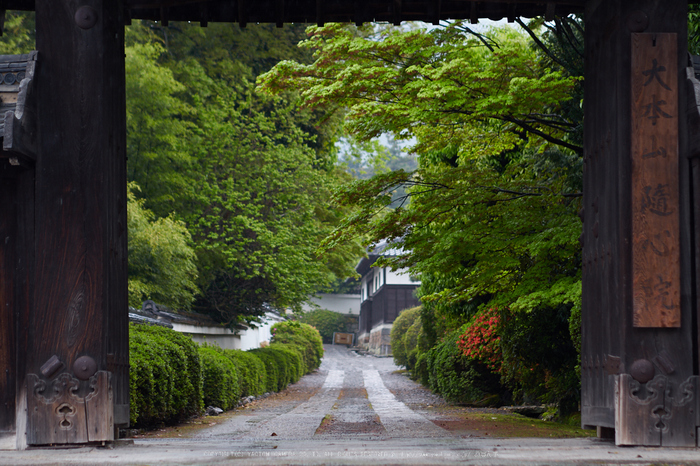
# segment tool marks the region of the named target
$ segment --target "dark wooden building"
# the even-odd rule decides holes
[[[388,267],[374,267],[375,262],[381,257],[397,255],[401,252],[391,248],[390,244],[382,243],[376,247],[356,265],[356,271],[361,275],[360,312],[357,344],[373,352],[384,355],[390,354],[390,331],[394,321],[402,311],[419,305],[420,301],[415,297],[415,291],[421,283],[402,271],[395,271]]]
[[[27,69],[34,67],[33,78],[25,71],[15,109],[4,114],[0,171],[0,430],[17,436],[17,445],[66,444],[110,440],[113,426],[128,421],[128,347],[126,317],[125,89],[123,27],[135,19],[171,21],[258,23],[353,21],[387,21],[504,18],[583,14],[586,22],[584,171],[582,415],[584,425],[598,428],[601,436],[614,432],[618,444],[696,446],[700,421],[698,320],[700,216],[700,116],[697,103],[700,86],[688,72],[686,0],[353,0],[0,0],[0,9],[36,10],[37,55],[25,61]],[[391,320],[394,311],[383,308],[381,314]],[[11,74],[16,79],[20,70],[6,69]]]

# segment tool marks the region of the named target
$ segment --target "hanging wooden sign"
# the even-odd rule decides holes
[[[632,224],[633,322],[635,327],[680,327],[680,265],[678,157],[678,122],[677,37],[675,33],[632,33],[631,76],[632,100],[632,125],[631,146],[632,168]]]

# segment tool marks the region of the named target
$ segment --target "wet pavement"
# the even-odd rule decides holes
[[[483,435],[467,436],[439,427],[441,416],[427,409],[445,402],[400,374],[391,359],[362,356],[338,346],[326,346],[326,354],[319,370],[306,376],[283,392],[211,420],[211,425],[174,438],[135,438],[132,444],[119,444],[113,447],[86,447],[71,449],[39,449],[23,451],[1,450],[6,445],[0,444],[0,465],[41,464],[236,464],[246,465],[327,464],[479,464],[492,465],[551,464],[700,464],[700,449],[641,448],[617,447],[612,443],[592,438],[554,439],[540,438],[488,438]]]

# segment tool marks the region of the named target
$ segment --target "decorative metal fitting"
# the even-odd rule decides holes
[[[640,359],[633,362],[630,369],[630,375],[638,382],[643,384],[653,379],[655,374],[655,369],[653,364],[648,360],[644,359]]]
[[[41,366],[40,371],[45,378],[50,379],[59,371],[65,367],[65,366],[56,355],[54,355],[50,358]]]
[[[627,23],[628,28],[630,32],[640,33],[644,31],[648,28],[649,24],[649,19],[647,14],[640,10],[636,10],[628,16]]]
[[[81,380],[87,380],[97,372],[97,365],[94,359],[88,356],[81,356],[74,362],[73,367],[73,371],[76,377]]]
[[[74,18],[75,22],[80,28],[85,30],[90,29],[97,23],[98,15],[96,10],[89,6],[85,5],[78,8],[75,14]]]

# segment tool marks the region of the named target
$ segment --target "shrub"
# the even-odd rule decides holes
[[[488,309],[490,310],[480,312],[465,326],[466,330],[461,336],[458,341],[458,347],[466,357],[476,360],[484,364],[492,371],[496,373],[500,373],[502,364],[502,354],[500,346],[500,336],[498,336],[498,329],[500,322],[500,315],[496,309]]]
[[[300,317],[298,321],[312,326],[316,328],[321,336],[323,343],[332,344],[333,332],[346,332],[350,319],[347,315],[323,309],[317,309],[305,313]]]
[[[219,407],[222,409],[227,410],[236,406],[241,395],[242,391],[240,386],[238,374],[236,366],[232,360],[225,356],[223,350],[218,347],[203,345],[199,349],[202,365],[203,384],[204,388],[203,393],[203,398],[204,404]]]
[[[285,363],[285,370],[287,378],[287,382],[285,386],[290,383],[294,383],[300,379],[307,372],[303,357],[301,348],[296,345],[281,343],[272,343],[269,348],[272,350],[280,351],[284,353]]]
[[[247,351],[263,362],[265,369],[265,379],[264,388],[265,392],[273,392],[278,390],[280,375],[280,367],[282,363],[278,362],[278,357],[276,357],[274,353],[269,352],[269,347],[264,348],[259,348]]]
[[[577,409],[580,395],[580,381],[576,369],[579,359],[579,355],[571,338],[570,327],[571,305],[564,305],[555,308],[547,307],[536,308],[528,312],[509,311],[503,321],[501,348],[503,353],[503,378],[515,390],[519,401],[550,403],[557,403],[563,416]],[[536,334],[531,333],[533,328],[538,330]]]
[[[395,363],[400,366],[408,367],[408,356],[406,348],[404,345],[404,337],[409,328],[413,325],[416,320],[419,320],[420,311],[420,307],[416,307],[411,309],[405,310],[395,319],[391,331],[390,338],[392,353]]]
[[[131,407],[130,420],[132,424],[151,424],[163,422],[176,422],[202,410],[202,382],[200,361],[196,344],[187,336],[162,327],[137,324],[130,324],[130,391]]]
[[[269,376],[266,382],[267,391],[282,391],[288,384],[296,382],[303,374],[303,359],[300,351],[291,345],[277,343],[273,343],[268,347],[255,349],[250,351],[264,362],[268,375],[273,374],[273,376]]]
[[[423,330],[422,322],[420,318],[416,318],[412,325],[408,329],[403,339],[403,346],[406,352],[406,358],[407,362],[406,366],[408,370],[413,371],[419,354],[426,352],[428,349],[426,339]]]
[[[449,401],[470,405],[491,405],[500,403],[500,395],[502,388],[499,382],[499,376],[493,373],[484,365],[473,359],[466,357],[458,347],[457,342],[466,330],[466,326],[449,334],[443,341],[429,351],[427,357],[427,363],[429,387]]]
[[[427,387],[431,386],[430,385],[428,366],[428,352],[419,352],[416,361],[415,365],[411,373],[411,378],[416,381]]]
[[[224,355],[233,361],[237,368],[240,379],[241,393],[241,397],[262,395],[266,389],[265,385],[266,373],[265,366],[261,359],[250,352],[239,350],[224,350]]]
[[[180,420],[190,415],[197,414],[203,410],[202,401],[202,394],[203,386],[200,357],[197,344],[188,335],[174,331],[164,327],[140,325],[137,330],[148,335],[151,340],[160,339],[153,342],[157,345],[162,343],[162,338],[176,345],[181,350],[168,353],[171,357],[170,368],[176,372],[174,402],[178,409],[175,415]],[[185,359],[184,366],[179,358],[181,351]],[[164,348],[169,347],[164,344]]]
[[[319,362],[323,356],[323,343],[319,332],[313,327],[307,324],[295,321],[285,321],[274,324],[271,330],[273,334],[272,342],[276,341],[281,342],[289,335],[298,335],[311,343],[315,353],[316,357]]]
[[[167,369],[167,362],[151,343],[146,335],[131,331],[130,336],[130,420],[132,425],[149,425],[167,417],[167,406],[171,397],[171,393],[173,384],[171,375]]]
[[[297,347],[297,348],[301,353],[305,367],[305,373],[310,372],[316,369],[320,366],[321,360],[317,353],[314,343],[299,335],[293,334],[283,334],[279,335],[276,335],[273,340],[273,344],[289,344]]]
[[[130,422],[136,426],[148,426],[177,422],[190,415],[201,412],[205,404],[219,407],[226,410],[236,406],[241,396],[256,396],[266,392],[283,390],[290,383],[298,381],[305,373],[318,367],[323,353],[321,338],[317,331],[308,325],[295,322],[290,325],[277,326],[277,336],[269,347],[250,351],[224,350],[216,346],[197,346],[189,336],[163,327],[138,324],[130,324]]]

